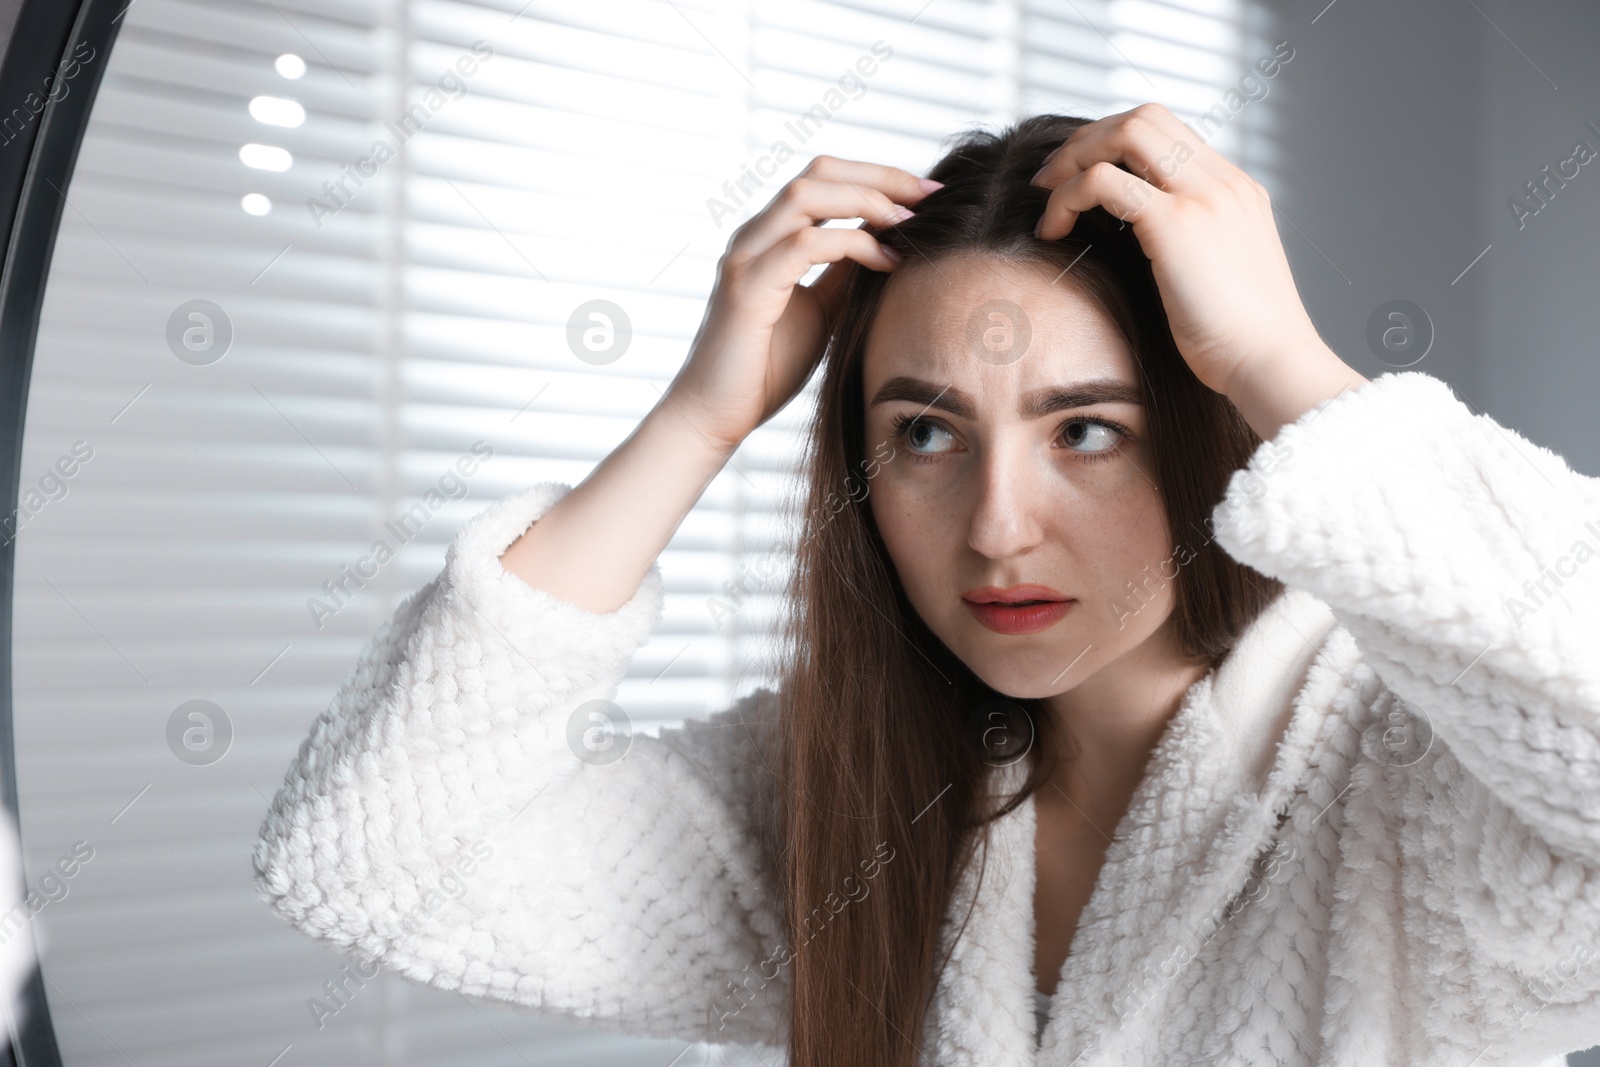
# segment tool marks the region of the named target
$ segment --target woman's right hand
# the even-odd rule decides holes
[[[829,267],[811,287],[797,284],[815,264],[851,259],[876,270],[892,271],[901,260],[864,228],[821,227],[822,220],[859,217],[881,230],[910,216],[907,207],[940,186],[901,169],[820,155],[778,192],[767,206],[735,231],[718,266],[717,280],[688,357],[666,394],[709,440],[729,452],[798,393],[818,362],[842,291],[843,268]]]
[[[819,156],[730,238],[704,318],[684,364],[664,396],[627,439],[515,540],[500,557],[502,568],[530,586],[595,613],[610,613],[637,594],[642,579],[737,445],[796,394],[814,368],[843,293],[842,268],[828,267],[814,287],[799,286],[799,279],[816,264],[851,259],[874,269],[891,272],[897,263],[866,229],[814,225],[829,218],[861,218],[878,231],[904,218],[896,210],[900,202],[918,202],[937,185],[897,168]]]

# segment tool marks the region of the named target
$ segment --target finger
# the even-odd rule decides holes
[[[900,168],[822,155],[814,158],[779,194],[771,203],[736,232],[734,240],[739,241],[747,234],[753,239],[748,253],[756,254],[767,250],[800,225],[812,224],[826,218],[866,218],[869,224],[888,225],[885,219],[861,212],[860,204],[829,208],[818,205],[815,212],[832,211],[832,214],[813,213],[801,222],[791,217],[784,220],[785,224],[774,228],[768,220],[775,214],[782,214],[789,205],[782,200],[796,182],[843,182],[860,190],[871,190],[893,205],[913,205],[941,184],[920,178]]]
[[[847,262],[835,262],[830,264],[808,288],[815,296],[826,320],[830,322],[834,319],[841,305],[847,280],[851,272],[847,268]]]
[[[1149,183],[1164,190],[1191,196],[1209,181],[1221,180],[1223,169],[1233,165],[1203,143],[1188,126],[1160,104],[1147,104],[1080,126],[1047,161],[1031,182],[1051,187],[1073,177],[1100,161],[1119,163]]]
[[[914,214],[882,191],[850,181],[837,181],[802,175],[790,181],[743,230],[738,239],[743,255],[759,255],[801,229],[832,219],[862,218],[870,225],[882,230]]]
[[[1162,190],[1106,161],[1100,161],[1056,187],[1051,194],[1036,229],[1037,236],[1045,240],[1055,240],[1070,233],[1080,213],[1097,206],[1104,207],[1108,212],[1125,221],[1136,224],[1142,219],[1168,208],[1175,199],[1174,194]]]
[[[941,185],[896,167],[823,155],[814,158],[801,174],[829,181],[845,182],[877,190],[899,204],[913,205]]]
[[[1147,104],[1082,126],[1071,135],[1031,181],[1050,188],[1082,173],[1099,161],[1125,164],[1133,173],[1155,187],[1182,195],[1195,195],[1209,183],[1227,180],[1229,170],[1238,169],[1200,139],[1188,126],[1160,104]]]
[[[793,234],[750,262],[747,274],[748,284],[757,289],[780,291],[792,289],[807,272],[818,263],[835,263],[844,259],[850,259],[876,270],[892,271],[901,261],[870,234],[858,228],[826,228],[808,227]]]

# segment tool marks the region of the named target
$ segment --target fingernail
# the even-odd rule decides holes
[[[897,263],[903,262],[904,258],[904,254],[893,247],[879,243],[885,255],[893,261]]]
[[[919,185],[923,192],[930,193],[936,190],[944,187],[944,183],[925,178],[919,179]]]
[[[888,222],[891,226],[909,218],[914,217],[914,212],[903,206],[896,205],[896,209],[888,217]]]

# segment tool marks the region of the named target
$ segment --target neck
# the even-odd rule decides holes
[[[1157,632],[1121,659],[1103,666],[1081,684],[1044,702],[1053,718],[1061,757],[1049,782],[1038,795],[1037,803],[1062,807],[1069,817],[1075,814],[1110,835],[1131,802],[1157,743],[1192,685],[1208,674],[1210,664],[1183,656],[1170,616]]]

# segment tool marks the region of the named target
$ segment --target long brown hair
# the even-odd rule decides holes
[[[775,856],[792,989],[788,1049],[790,1067],[909,1067],[917,1062],[931,996],[949,958],[938,959],[940,934],[959,879],[980,845],[986,862],[989,825],[1046,783],[1057,748],[1039,701],[1005,699],[954,656],[911,609],[866,503],[876,459],[865,450],[862,369],[866,339],[889,275],[849,263],[844,298],[829,335],[802,481],[797,546],[782,660]],[[1196,379],[1175,347],[1149,264],[1130,228],[1098,207],[1081,215],[1070,237],[1048,243],[1032,236],[1049,191],[1027,184],[1046,156],[1087,119],[1038,114],[999,131],[968,130],[928,174],[945,185],[916,205],[915,216],[877,235],[912,261],[979,253],[1062,269],[1111,313],[1129,341],[1140,372],[1159,484],[1174,544],[1192,549],[1174,579],[1176,631],[1187,653],[1218,663],[1244,627],[1282,590],[1282,584],[1229,558],[1209,537],[1209,520],[1232,474],[1261,442],[1230,403]],[[1021,744],[1030,770],[1022,788],[1011,797],[990,797],[986,784],[995,765],[1015,761]]]

